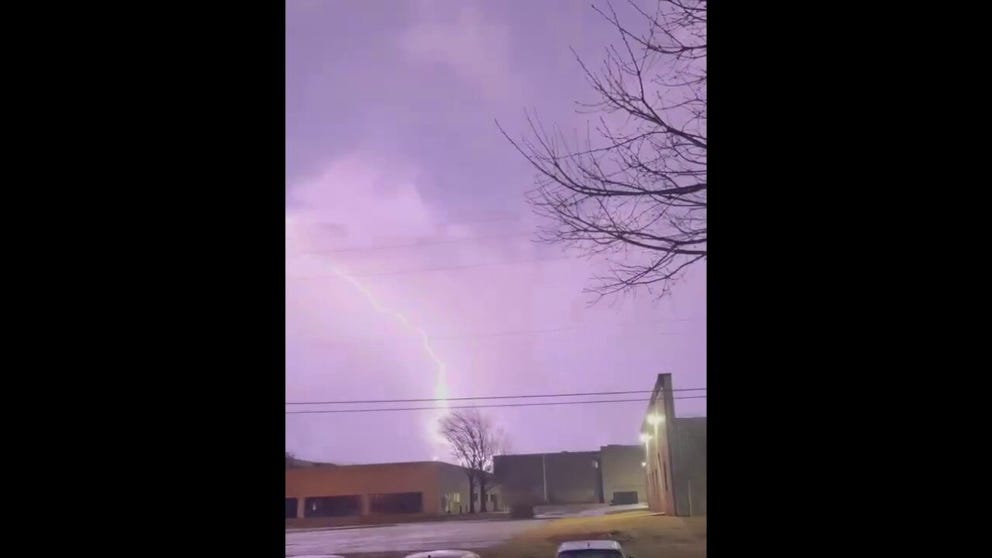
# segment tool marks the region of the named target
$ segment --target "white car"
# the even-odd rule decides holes
[[[480,558],[478,554],[469,551],[461,550],[438,550],[434,551],[427,551],[410,554],[405,558]]]
[[[621,546],[617,541],[607,540],[588,540],[586,541],[571,541],[562,543],[559,547],[557,553],[557,558],[634,558],[625,554]]]

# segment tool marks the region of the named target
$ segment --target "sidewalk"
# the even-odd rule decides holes
[[[365,516],[341,518],[311,518],[307,520],[286,520],[286,532],[304,532],[377,527],[411,523],[466,521],[489,521],[510,520],[509,513],[505,511],[497,512],[429,515],[423,514],[376,516]]]

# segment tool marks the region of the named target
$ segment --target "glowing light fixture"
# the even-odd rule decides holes
[[[647,417],[647,422],[653,426],[657,426],[657,425],[665,422],[665,416],[661,414],[652,414]]]

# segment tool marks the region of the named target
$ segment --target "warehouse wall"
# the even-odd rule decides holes
[[[642,464],[645,460],[645,451],[642,445],[609,445],[601,448],[600,459],[602,471],[603,497],[605,502],[612,503],[615,494],[621,497],[621,493],[636,493],[636,503],[647,503],[646,469]],[[616,502],[617,504],[634,502]]]

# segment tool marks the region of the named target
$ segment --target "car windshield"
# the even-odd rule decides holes
[[[614,550],[598,549],[581,549],[577,550],[570,550],[561,552],[558,554],[558,558],[622,558],[623,555],[618,551]]]

